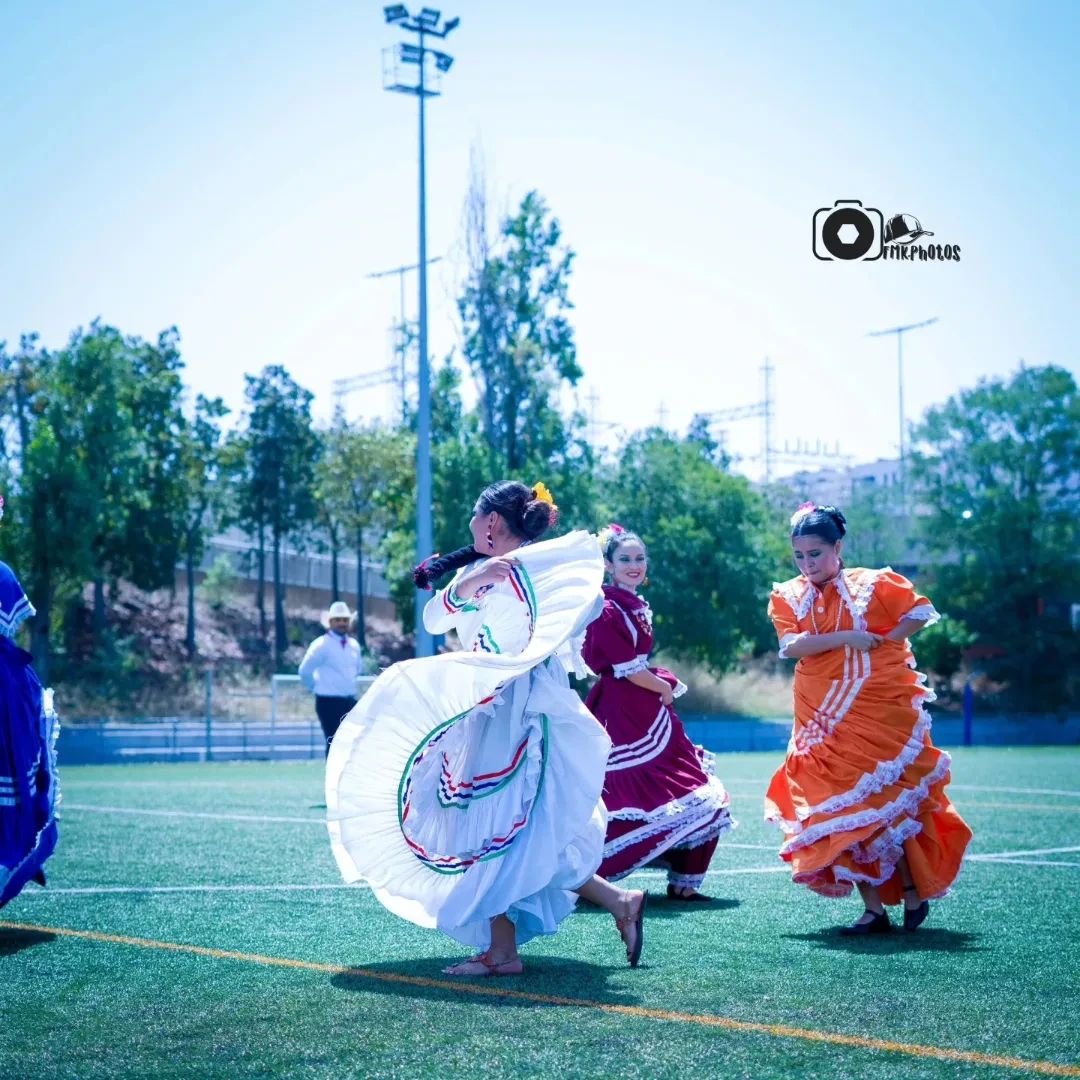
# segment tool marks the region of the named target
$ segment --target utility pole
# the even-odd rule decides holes
[[[937,322],[938,316],[916,324],[911,324],[868,333],[867,336],[874,337],[895,334],[897,341],[898,401],[899,425],[899,474],[901,489],[901,502],[906,512],[907,502],[906,450],[906,429],[904,403],[904,384],[902,343],[903,334],[912,330],[929,326]]]

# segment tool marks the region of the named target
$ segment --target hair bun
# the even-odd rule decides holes
[[[528,540],[536,539],[549,529],[555,525],[558,517],[558,509],[544,499],[534,498],[528,501],[522,514],[522,521]]]
[[[817,508],[822,512],[826,514],[834,521],[842,537],[846,534],[846,527],[847,521],[845,516],[839,508],[831,505],[827,505]]]

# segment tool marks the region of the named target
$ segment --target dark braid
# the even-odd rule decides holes
[[[413,580],[418,589],[431,590],[435,582],[444,575],[483,557],[470,543],[445,556],[434,555],[412,570]]]
[[[502,481],[491,485],[482,492],[476,504],[476,510],[481,514],[498,513],[515,536],[526,541],[536,540],[557,521],[557,509],[536,497],[536,490],[516,481]],[[440,577],[485,556],[470,544],[444,556],[434,556],[426,560],[413,570],[413,579],[417,588],[429,590]]]

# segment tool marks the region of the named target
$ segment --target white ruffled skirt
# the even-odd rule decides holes
[[[607,821],[601,796],[611,740],[569,686],[561,663],[553,654],[592,606],[587,593],[574,608],[573,582],[558,590],[554,611],[545,612],[544,594],[532,643],[519,657],[457,653],[399,663],[383,674],[341,725],[332,743],[327,764],[326,793],[331,844],[345,881],[364,880],[390,911],[419,925],[435,928],[480,951],[490,946],[490,919],[505,913],[516,925],[518,943],[555,931],[577,902],[573,890],[591,878],[601,860]]]

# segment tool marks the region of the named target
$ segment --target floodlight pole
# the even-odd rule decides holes
[[[432,499],[430,367],[428,348],[427,277],[426,204],[425,77],[425,35],[422,28],[419,33],[420,59],[419,66],[419,172],[418,342],[419,354],[418,364],[417,471],[417,564],[434,553]],[[434,637],[424,626],[423,614],[426,603],[425,593],[416,589],[415,611],[416,621],[416,656],[421,657],[434,655]]]
[[[458,25],[459,19],[448,20],[439,30],[439,13],[426,9],[417,17],[411,17],[399,6],[396,15],[392,9],[386,9],[388,21],[419,36],[419,82],[415,88],[407,88],[419,98],[418,200],[419,204],[418,281],[418,359],[416,560],[418,564],[433,553],[430,362],[428,348],[426,201],[426,97],[439,91],[427,89],[425,63],[427,52],[424,39],[429,35],[444,38]],[[415,604],[415,626],[416,656],[421,657],[434,655],[434,637],[425,628],[422,618],[427,596],[418,589]],[[436,59],[440,66],[443,60],[450,62],[450,58],[438,53]]]

